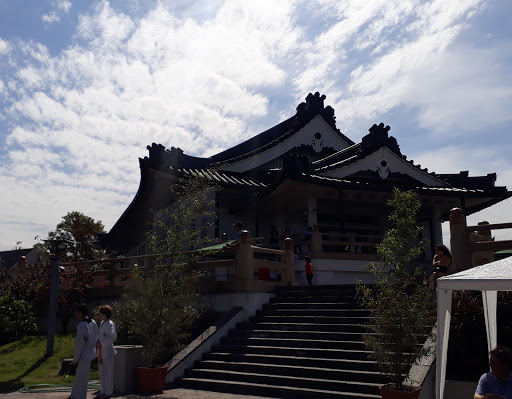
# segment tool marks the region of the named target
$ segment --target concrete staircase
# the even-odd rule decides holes
[[[376,370],[374,362],[368,360],[362,341],[363,326],[369,314],[367,310],[361,309],[354,299],[355,286],[315,286],[311,287],[282,287],[274,298],[247,323],[240,324],[195,367],[188,371],[180,383],[185,388],[280,398],[313,398],[317,399],[342,398],[380,398],[377,387],[389,381]]]

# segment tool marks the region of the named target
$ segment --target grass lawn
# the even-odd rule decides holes
[[[46,337],[27,337],[19,341],[13,342],[6,345],[0,346],[0,392],[7,392],[16,390],[24,386],[39,384],[72,384],[75,376],[69,376],[66,381],[65,375],[59,375],[62,360],[66,358],[72,358],[73,354],[75,335],[71,334],[69,335],[56,335],[54,345],[54,353],[50,358],[45,358],[46,346]],[[98,379],[97,364],[94,360],[89,377],[90,380]]]

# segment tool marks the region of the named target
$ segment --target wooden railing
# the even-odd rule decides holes
[[[248,231],[243,231],[239,244],[235,246],[228,246],[213,253],[218,254],[233,254],[234,259],[211,259],[211,255],[205,260],[198,260],[194,265],[197,269],[206,271],[201,283],[202,287],[217,286],[220,282],[228,286],[222,289],[237,292],[252,291],[264,289],[271,290],[274,284],[287,285],[294,284],[294,264],[293,243],[291,239],[285,240],[283,250],[270,249],[251,245],[251,239]],[[95,269],[92,274],[93,279],[89,291],[101,291],[110,290],[116,297],[130,282],[131,268],[121,268],[119,265],[144,260],[151,266],[137,268],[150,270],[158,257],[170,254],[152,254],[109,259],[63,264],[65,268],[61,275],[64,280],[72,278],[74,274],[74,268],[87,266]],[[198,259],[212,254],[197,251]]]
[[[481,222],[477,225],[473,226],[467,226],[467,220],[461,208],[453,208],[450,213],[450,225],[452,260],[452,266],[455,272],[468,269],[474,266],[480,265],[494,261],[494,252],[506,249],[512,249],[512,240],[495,241],[492,237],[491,231],[494,230],[512,228],[512,223],[506,223],[490,224],[487,222]]]
[[[343,259],[378,260],[376,248],[384,237],[380,235],[373,235],[353,233],[323,233],[319,231],[318,226],[314,226],[311,241],[302,241],[302,248],[307,249],[301,257],[305,256],[305,252],[309,252],[311,257],[329,259]]]

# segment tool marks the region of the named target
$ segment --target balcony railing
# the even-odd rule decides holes
[[[294,262],[293,243],[291,239],[285,240],[283,250],[270,249],[251,245],[251,239],[248,231],[243,231],[239,244],[235,246],[227,245],[215,251],[215,255],[224,254],[233,254],[234,259],[211,259],[211,255],[204,261],[205,255],[210,255],[210,251],[196,251],[197,259],[194,265],[197,269],[205,271],[205,276],[200,282],[201,289],[211,292],[262,292],[272,291],[275,285],[289,285],[294,284]],[[61,275],[64,282],[72,278],[77,267],[93,267],[92,276],[93,280],[88,289],[88,296],[119,296],[124,288],[130,283],[131,268],[121,268],[121,264],[145,261],[150,266],[138,268],[144,270],[150,270],[158,257],[169,256],[169,254],[146,255],[63,264],[65,270]]]
[[[322,259],[337,259],[378,261],[376,248],[382,240],[383,236],[378,235],[351,233],[342,233],[336,232],[324,233],[320,232],[317,226],[315,226],[311,236],[311,240],[303,240],[298,251],[299,259],[309,255],[313,258]]]

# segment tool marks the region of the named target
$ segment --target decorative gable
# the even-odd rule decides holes
[[[334,110],[331,106],[324,107],[325,96],[318,93],[309,93],[305,102],[299,104],[295,115],[291,118],[256,136],[232,148],[211,157],[211,165],[219,169],[240,172],[244,172],[272,162],[295,148],[308,147],[314,153],[324,156],[348,147],[354,144],[349,138],[342,134],[336,126]],[[301,153],[308,153],[307,149],[302,148]]]
[[[431,187],[445,187],[450,185],[446,182],[441,180],[433,174],[429,174],[426,169],[422,169],[411,162],[408,162],[401,152],[398,144],[395,138],[389,135],[390,128],[382,123],[378,125],[375,124],[369,129],[370,133],[362,138],[361,143],[357,144],[350,148],[350,151],[341,152],[338,156],[336,154],[328,158],[328,162],[319,162],[315,172],[325,177],[338,178],[345,178],[360,172],[370,171],[378,173],[381,179],[386,180],[391,173],[406,175],[424,185]]]

